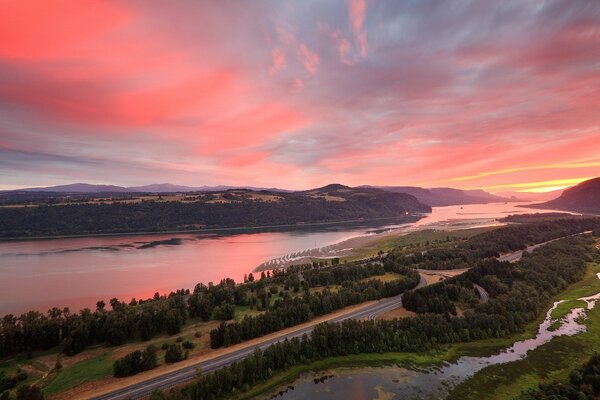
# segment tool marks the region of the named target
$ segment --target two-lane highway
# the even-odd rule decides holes
[[[311,334],[315,324],[262,341],[258,344],[224,354],[202,362],[174,371],[166,373],[158,377],[153,378],[95,397],[94,400],[110,400],[137,399],[148,395],[155,390],[168,388],[194,379],[199,368],[202,372],[210,372],[238,361],[253,353],[258,348],[262,350],[275,343],[296,337],[300,337],[305,334]],[[377,316],[402,306],[402,294],[392,297],[386,298],[377,302],[330,319],[328,322],[339,322],[349,319],[373,319]],[[427,284],[422,276],[416,288],[422,287]]]

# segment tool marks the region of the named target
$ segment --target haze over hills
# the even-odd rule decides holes
[[[73,183],[75,184],[59,185],[57,186],[43,187],[25,188],[12,191],[15,192],[20,191],[27,192],[44,192],[67,193],[123,193],[132,192],[128,188],[112,185],[101,185],[82,183]]]
[[[54,186],[25,188],[12,191],[35,192],[74,193],[167,193],[171,193],[220,191],[240,188],[254,190],[287,191],[282,189],[274,188],[263,188],[247,186],[228,186],[224,185],[210,186],[200,186],[196,187],[166,183],[126,187],[122,186],[97,184],[77,183],[71,184]]]
[[[230,186],[226,185],[206,186],[189,186],[166,183],[127,187],[112,185],[99,185],[83,183],[44,187],[27,188],[11,191],[16,192],[67,193],[174,193],[201,192],[215,192],[236,189],[245,189],[258,191],[263,190],[275,192],[294,192],[290,190],[275,188],[267,188],[247,186]],[[359,188],[374,188],[396,193],[406,193],[416,197],[421,202],[433,206],[441,206],[471,204],[481,204],[495,202],[517,201],[515,198],[497,196],[482,190],[463,190],[451,188],[425,188],[409,186],[374,186],[364,185]],[[339,188],[344,185],[335,184],[326,186],[320,190],[330,190],[335,187]],[[537,197],[533,200],[547,200]],[[526,198],[516,196],[520,199],[527,200]],[[297,192],[311,192],[309,190]]]
[[[548,208],[589,213],[600,213],[600,176],[583,182],[564,191],[561,196],[555,199],[544,203],[532,205],[532,207],[543,208]]]
[[[502,197],[509,198],[513,197],[525,201],[548,201],[553,200],[559,197],[563,193],[564,189],[559,189],[561,190],[557,190],[546,192],[518,192],[514,191],[502,192],[496,194]]]
[[[397,193],[406,193],[415,196],[419,201],[432,206],[444,206],[470,204],[481,204],[499,202],[517,201],[517,199],[497,196],[482,190],[463,190],[452,188],[432,188],[428,189],[419,187],[407,186],[363,186],[366,187],[373,187],[384,190]]]

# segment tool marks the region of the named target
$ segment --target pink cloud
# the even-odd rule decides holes
[[[366,12],[367,7],[366,0],[349,0],[349,16],[351,28],[354,34],[360,54],[364,58],[367,54],[367,41],[366,32],[364,29],[364,24]]]
[[[278,48],[274,48],[271,53],[272,61],[271,65],[269,69],[269,75],[273,75],[283,68],[285,65],[286,59],[285,54],[282,50]]]
[[[306,125],[309,121],[295,111],[277,103],[262,104],[235,112],[208,122],[200,126],[198,131],[199,149],[200,154],[216,155],[236,149],[260,145],[264,141],[282,132],[292,132]]]
[[[226,2],[188,2],[184,8],[151,1],[143,3],[77,2],[55,1],[51,5],[7,0],[0,15],[0,170],[10,186],[87,180],[139,185],[156,179],[189,184],[246,184],[303,188],[335,181],[350,184],[408,184],[477,186],[599,175],[598,165],[572,163],[596,158],[600,151],[600,95],[597,46],[600,23],[600,2],[547,2],[538,7],[516,0],[497,5],[465,2],[461,13],[448,3],[351,1],[337,4],[259,3],[237,8]],[[498,172],[467,181],[451,180],[488,171]]]
[[[351,49],[351,45],[349,41],[344,37],[342,35],[339,30],[331,33],[331,37],[335,43],[337,47],[339,55],[340,61],[345,64],[350,65],[351,63],[349,56]]]
[[[298,53],[301,61],[304,67],[309,74],[314,75],[317,71],[320,60],[319,56],[315,53],[310,50],[304,43],[301,43],[298,48]]]

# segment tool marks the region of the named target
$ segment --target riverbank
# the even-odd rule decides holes
[[[323,261],[338,257],[342,263],[360,260],[375,256],[379,253],[385,253],[394,248],[410,246],[422,246],[429,243],[460,239],[467,239],[478,234],[503,226],[504,224],[499,223],[491,225],[465,228],[463,223],[452,227],[447,225],[437,224],[428,225],[426,230],[412,230],[412,226],[400,227],[372,234],[358,236],[324,247],[306,250],[269,260],[254,268],[253,272],[260,272],[277,268],[285,268],[292,265],[307,264],[317,261]]]
[[[416,222],[425,216],[425,214],[411,214],[407,216],[395,217],[386,217],[365,219],[363,218],[346,220],[302,223],[253,226],[227,227],[217,228],[205,228],[182,230],[144,231],[93,233],[66,235],[32,236],[6,237],[0,237],[0,242],[39,240],[66,239],[79,238],[112,237],[144,235],[196,234],[211,233],[235,233],[246,232],[250,233],[267,232],[293,231],[316,227],[341,226],[380,224],[384,222],[407,223]]]

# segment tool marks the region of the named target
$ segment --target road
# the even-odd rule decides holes
[[[198,368],[204,373],[213,371],[238,361],[253,353],[256,348],[263,349],[275,343],[310,333],[314,329],[314,324],[264,341],[254,346],[250,346],[215,357],[211,359],[134,384],[119,389],[93,398],[95,400],[113,400],[138,399],[150,395],[154,390],[169,388],[193,380],[196,376]],[[392,297],[383,299],[378,302],[330,319],[328,322],[339,322],[349,319],[373,319],[377,316],[402,306],[402,294]],[[530,253],[537,248],[561,238],[530,246],[522,250],[500,256],[498,260],[502,261],[515,262],[521,258],[524,252]],[[480,296],[481,302],[486,302],[489,298],[488,293],[480,286],[474,285]],[[428,285],[422,275],[417,288]],[[589,231],[576,234],[592,233]]]
[[[206,361],[167,373],[163,375],[140,382],[94,398],[94,400],[110,400],[137,399],[148,395],[155,390],[168,388],[195,379],[198,367],[203,372],[210,372],[240,360],[253,353],[256,348],[264,349],[275,343],[310,333],[314,329],[314,324],[277,337],[264,341],[257,345],[230,352]],[[378,302],[333,318],[327,322],[340,322],[349,319],[372,319],[379,315],[402,306],[402,294],[392,297],[383,299]],[[422,276],[416,288],[422,287],[427,284]]]
[[[555,239],[534,245],[530,246],[523,250],[519,250],[514,252],[502,255],[496,259],[500,261],[507,261],[513,263],[519,261],[522,257],[524,253],[532,253],[536,249],[552,242],[568,237],[592,233],[592,231],[586,231],[582,232]]]
[[[473,284],[474,289],[475,288],[479,295],[480,303],[485,303],[489,301],[489,295],[487,291],[482,287],[476,284]]]

